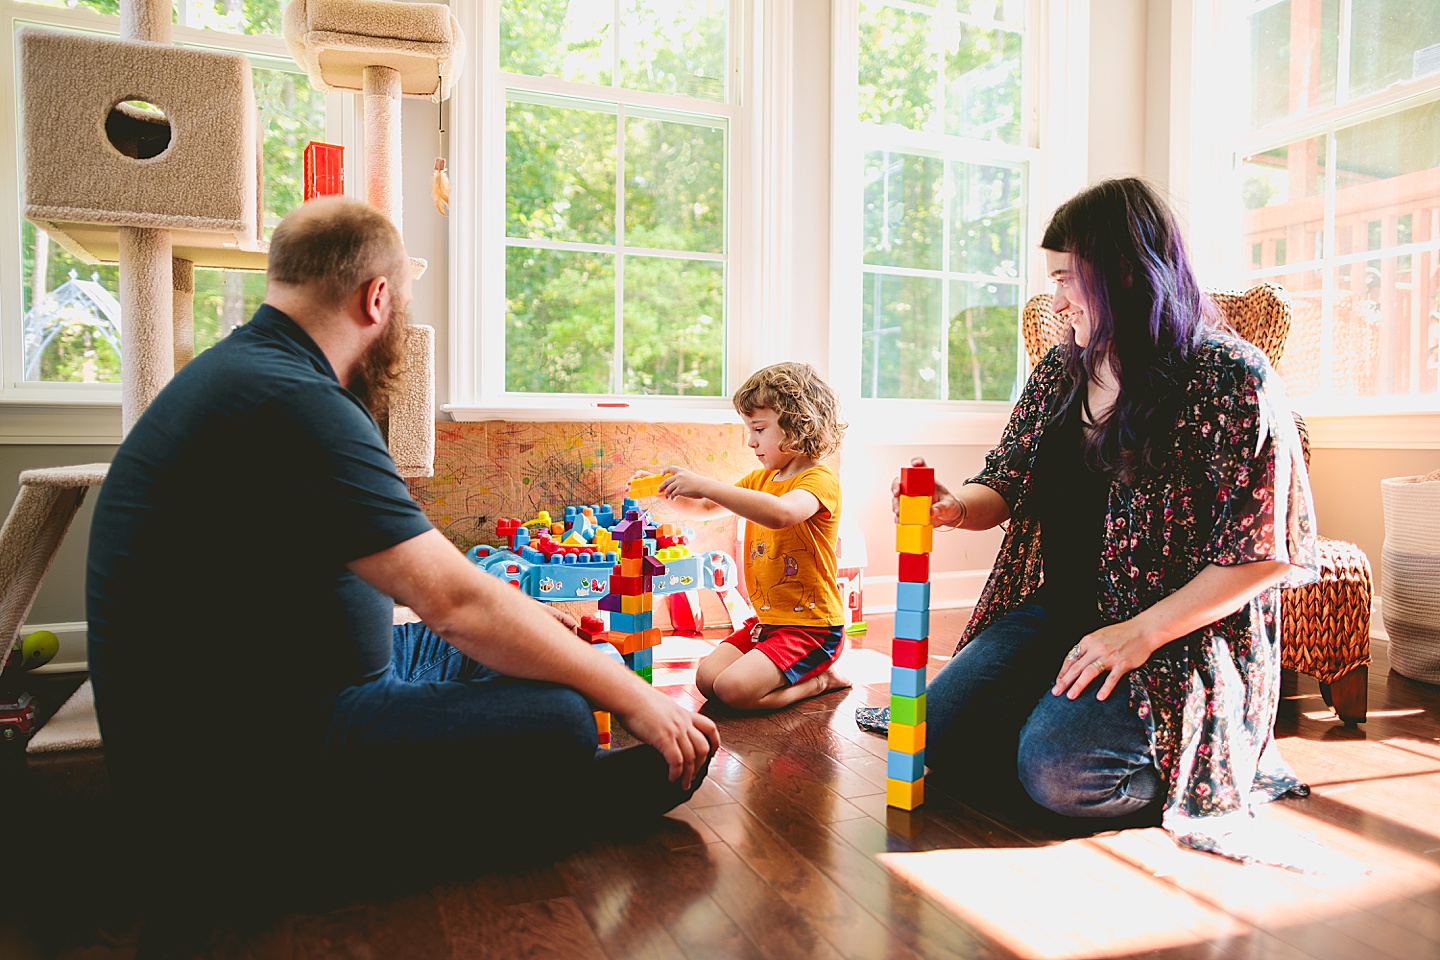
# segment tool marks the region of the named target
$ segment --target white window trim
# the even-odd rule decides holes
[[[956,401],[862,398],[860,388],[862,315],[855,303],[854,285],[863,233],[861,151],[856,76],[860,0],[837,0],[832,9],[832,87],[831,301],[830,374],[854,433],[880,437],[893,444],[941,443],[992,446],[1007,423],[1013,405],[1003,401]],[[1023,159],[1029,164],[1030,202],[1026,226],[1027,283],[1020,291],[1021,302],[1047,289],[1043,257],[1038,246],[1042,225],[1055,206],[1085,186],[1088,149],[1089,49],[1090,0],[1030,0],[1025,71],[1039,71],[1038,96],[1027,95],[1024,101],[1032,143],[1022,146],[977,146],[988,159]]]
[[[1234,187],[1238,158],[1312,137],[1325,136],[1340,122],[1347,126],[1440,98],[1440,72],[1287,120],[1272,123],[1249,135],[1243,132],[1243,114],[1233,108],[1248,95],[1238,71],[1216,65],[1228,44],[1248,43],[1249,0],[1174,0],[1172,8],[1171,75],[1170,187],[1177,195],[1193,197],[1239,196]],[[1440,398],[1399,395],[1393,397],[1316,399],[1300,405],[1310,432],[1311,446],[1322,449],[1440,449]],[[1256,281],[1236,267],[1237,259],[1224,254],[1240,235],[1240,204],[1194,205],[1193,245],[1202,274],[1219,277],[1219,285],[1246,286]],[[1300,271],[1316,261],[1306,260],[1277,268],[1276,273]],[[1388,408],[1369,412],[1363,406],[1372,401]],[[1368,251],[1365,260],[1397,251]],[[1326,256],[1326,269],[1334,269],[1339,258]],[[1327,256],[1335,238],[1326,236]]]
[[[734,422],[728,396],[749,368],[789,355],[789,275],[793,237],[793,214],[789,206],[793,68],[790,52],[793,29],[790,4],[731,0],[731,18],[738,26],[730,67],[741,110],[730,132],[728,242],[730,269],[727,285],[725,383],[722,396],[706,398],[590,395],[524,395],[504,392],[504,293],[503,204],[486,207],[485,198],[504,196],[504,142],[486,144],[484,132],[495,128],[505,109],[501,84],[487,85],[484,65],[499,63],[499,0],[454,4],[452,10],[470,42],[466,68],[452,98],[453,203],[450,242],[450,285],[449,378],[452,400],[440,408],[458,420],[587,420]],[[556,92],[574,88],[557,79]]]
[[[17,62],[14,35],[18,24],[86,30],[118,35],[120,18],[96,13],[85,8],[54,8],[13,0],[0,0],[0,26],[4,30],[0,53],[0,157],[12,157],[14,162],[0,166],[0,222],[15,228],[0,230],[0,409],[5,421],[0,430],[0,444],[116,444],[121,440],[119,384],[82,384],[36,382],[23,380],[21,227],[21,151],[16,76]],[[285,64],[295,64],[282,37],[222,33],[174,24],[172,28],[172,43],[232,51]],[[332,92],[326,97],[326,141],[346,146],[352,172],[360,160],[358,129],[348,95]],[[363,181],[362,175],[348,179],[347,194]]]

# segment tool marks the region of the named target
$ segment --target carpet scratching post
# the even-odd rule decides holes
[[[933,467],[908,467],[901,470],[900,513],[896,530],[899,563],[892,660],[890,719],[887,764],[887,804],[907,811],[923,804],[926,724],[925,714],[930,600],[929,563],[933,530],[930,517],[934,488]]]
[[[318,89],[359,93],[363,101],[366,200],[386,214],[403,234],[401,97],[425,98],[438,103],[447,99],[464,58],[464,34],[446,4],[381,0],[290,0],[284,11],[283,34],[292,55]],[[413,324],[406,341],[406,366],[387,422],[389,445],[402,477],[433,476],[435,417],[433,395],[433,329]],[[411,258],[412,278],[419,279],[426,267],[425,261]]]

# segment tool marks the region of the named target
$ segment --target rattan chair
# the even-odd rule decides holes
[[[1281,630],[1283,668],[1317,678],[1324,701],[1333,708],[1347,727],[1366,721],[1371,607],[1373,584],[1370,565],[1363,551],[1355,544],[1321,537],[1318,542],[1320,577],[1314,584],[1282,590]],[[1209,293],[1235,331],[1262,350],[1273,365],[1280,363],[1291,327],[1291,308],[1283,287],[1263,283],[1245,292],[1213,291]],[[1065,338],[1069,323],[1053,312],[1049,293],[1031,297],[1022,313],[1022,332],[1032,367],[1051,348]],[[1308,433],[1302,416],[1294,415],[1307,468],[1310,461]]]

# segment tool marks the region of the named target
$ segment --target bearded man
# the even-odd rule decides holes
[[[595,822],[595,803],[625,819],[652,817],[689,798],[719,741],[713,722],[679,705],[579,639],[541,605],[475,567],[429,523],[397,473],[376,422],[393,384],[411,293],[408,258],[398,233],[383,215],[361,202],[333,197],[306,204],[279,223],[270,246],[266,300],[249,323],[187,365],[155,399],[118,450],[96,504],[88,558],[89,661],[110,776],[137,835],[218,866],[263,850],[343,850],[370,853],[399,846],[454,847],[480,853],[560,828]],[[598,754],[593,709],[612,710],[642,743],[629,750]],[[396,601],[411,608],[424,623],[391,626]],[[451,829],[416,834],[410,821],[441,822]]]

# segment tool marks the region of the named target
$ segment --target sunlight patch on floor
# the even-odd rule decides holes
[[[1025,960],[1119,957],[1180,947],[1243,933],[1245,926],[1167,884],[1148,882],[1144,873],[1083,839],[1037,848],[946,850],[917,853],[879,854],[878,859],[891,871],[940,902],[967,924]]]

